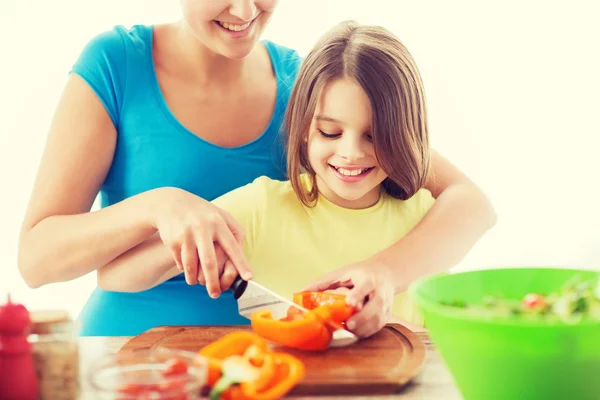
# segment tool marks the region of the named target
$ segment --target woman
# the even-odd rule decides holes
[[[227,290],[237,272],[248,279],[252,274],[242,254],[243,228],[226,213],[208,201],[264,175],[276,179],[285,178],[285,157],[279,132],[287,101],[301,61],[296,52],[270,42],[258,41],[276,6],[276,0],[182,0],[183,21],[159,26],[136,26],[127,31],[120,26],[93,39],[77,60],[56,111],[20,237],[19,270],[30,287],[74,279],[104,266],[127,252],[145,251],[144,242],[156,233],[172,251],[174,263],[187,273],[171,279],[149,290],[137,293],[118,293],[96,289],[80,315],[83,335],[134,335],[158,325],[246,324],[237,313],[237,305]],[[340,277],[356,276],[352,284],[360,286],[361,270],[389,265],[405,273],[405,286],[421,275],[447,269],[458,262],[495,221],[494,210],[484,195],[473,183],[439,154],[432,152],[433,178],[425,184],[437,201],[423,220],[405,238],[369,259],[348,266],[314,283],[322,289]],[[94,213],[89,211],[99,191],[102,208]],[[233,262],[223,264],[221,248]]]

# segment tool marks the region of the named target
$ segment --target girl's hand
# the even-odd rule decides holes
[[[161,240],[170,250],[179,269],[185,273],[186,282],[193,286],[196,282],[205,283],[209,295],[215,299],[219,296],[224,286],[238,274],[245,280],[251,279],[252,272],[243,253],[241,244],[245,235],[243,227],[236,222],[230,214],[207,201],[195,195],[184,190],[173,188],[160,189],[161,193],[152,223],[158,230]],[[218,261],[215,250],[219,246],[230,261],[225,262],[221,254]],[[222,274],[225,281],[220,283]]]
[[[346,295],[346,300],[349,305],[356,306],[358,310],[356,314],[348,320],[346,324],[347,328],[359,337],[363,338],[373,335],[383,328],[391,315],[391,309],[394,298],[394,289],[389,268],[384,265],[371,262],[362,262],[352,264],[332,272],[313,282],[302,291],[317,291],[334,290]]]

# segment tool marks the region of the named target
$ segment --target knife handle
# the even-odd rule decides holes
[[[234,297],[236,300],[240,297],[241,297],[245,290],[248,284],[248,282],[244,280],[238,275],[232,284],[230,288],[233,292],[234,293]]]

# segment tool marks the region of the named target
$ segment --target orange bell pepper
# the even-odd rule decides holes
[[[293,302],[309,310],[328,304],[330,304],[341,301],[345,301],[346,296],[341,294],[334,293],[328,292],[300,292],[294,294],[293,298]]]
[[[220,339],[211,343],[200,350],[199,354],[208,359],[208,376],[207,380],[208,385],[212,387],[221,377],[222,361],[228,357],[234,355],[241,355],[251,346],[256,346],[263,351],[268,351],[268,343],[262,338],[248,331],[235,331],[226,335]]]
[[[268,345],[267,341],[251,332],[241,330],[232,332],[222,337],[222,338],[207,345],[199,351],[202,356],[219,360],[223,360],[228,357],[234,355],[242,355],[252,345],[256,346],[264,352],[268,351]]]
[[[309,310],[320,309],[321,317],[332,330],[345,329],[345,322],[355,313],[356,309],[345,302],[346,296],[341,294],[329,292],[300,292],[294,294],[293,302]],[[331,315],[324,315],[323,312],[328,309],[331,311]],[[288,313],[294,308],[290,307]]]
[[[257,334],[266,339],[287,347],[305,350],[322,350],[328,348],[332,336],[331,332],[319,318],[317,313],[311,312],[307,313],[302,319],[286,320],[287,318],[280,320],[273,319],[271,312],[267,310],[255,312],[251,317],[251,324],[252,328]]]
[[[279,398],[288,392],[304,375],[304,366],[301,361],[289,355],[271,352],[265,339],[251,332],[245,331],[235,331],[201,349],[199,353],[208,359],[208,383],[211,388],[210,399],[226,398],[233,400],[267,400]],[[281,374],[280,369],[290,371],[286,374]]]
[[[307,313],[303,314],[293,307],[288,310],[286,317],[279,320],[273,319],[271,312],[267,310],[254,313],[251,318],[251,324],[255,333],[266,339],[284,346],[304,350],[324,350],[328,348],[331,340],[333,331],[344,328],[344,322],[354,314],[355,309],[345,303],[345,296],[335,294],[321,293],[314,295],[309,293],[310,297],[294,297],[298,304],[312,307]],[[319,306],[317,301],[323,302]]]
[[[270,400],[279,399],[289,392],[293,386],[305,375],[305,368],[303,363],[296,358],[288,354],[282,353],[275,353],[271,356],[274,368],[274,374],[270,382],[261,387],[255,382],[243,382],[238,386],[234,387],[224,395],[224,399],[229,400]]]

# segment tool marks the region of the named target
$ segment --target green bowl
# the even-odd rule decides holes
[[[600,321],[584,320],[576,324],[556,321],[528,320],[511,317],[473,315],[464,309],[442,305],[441,302],[456,300],[479,304],[486,296],[501,296],[508,299],[520,300],[528,293],[535,292],[545,294],[558,291],[564,283],[575,275],[579,275],[584,279],[598,279],[600,272],[570,269],[546,268],[508,268],[433,275],[415,282],[411,289],[411,293],[423,315],[432,340],[444,360],[465,400],[484,399],[488,400],[545,399],[600,399]]]

